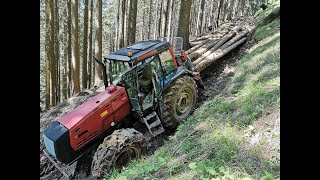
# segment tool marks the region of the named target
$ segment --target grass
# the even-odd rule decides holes
[[[280,46],[279,19],[275,19],[274,21],[257,27],[254,37],[258,42],[247,51],[235,68],[235,75],[229,79],[223,93],[210,100],[208,100],[200,107],[183,123],[178,127],[175,135],[171,136],[167,142],[152,155],[132,162],[131,164],[120,173],[116,171],[112,171],[109,179],[160,179],[158,178],[170,179],[240,179],[244,180],[255,179],[267,180],[280,178],[280,160],[271,160],[264,153],[262,146],[267,148],[268,142],[266,139],[261,139],[257,145],[253,145],[248,141],[247,134],[256,135],[264,128],[248,130],[251,126],[257,126],[258,123],[263,124],[267,122],[265,114],[271,109],[274,111],[280,111]],[[258,17],[258,21],[263,19],[264,13],[260,13]],[[279,7],[276,2],[272,7],[274,8]],[[277,135],[272,135],[272,138],[277,138]]]

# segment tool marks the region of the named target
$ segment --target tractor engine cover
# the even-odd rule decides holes
[[[64,163],[68,163],[76,158],[79,150],[85,147],[85,145],[110,128],[112,123],[116,124],[126,117],[131,112],[131,107],[128,96],[124,87],[116,86],[112,86],[113,91],[104,91],[88,100],[56,121],[51,123],[48,128],[44,132],[43,137],[45,145],[49,153],[55,157],[60,161]]]

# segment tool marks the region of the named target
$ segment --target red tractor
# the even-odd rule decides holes
[[[91,172],[94,177],[99,177],[104,176],[107,171],[114,167],[116,168],[124,166],[132,159],[139,158],[145,142],[145,139],[142,133],[132,128],[134,123],[139,121],[145,124],[153,137],[165,131],[165,128],[174,128],[193,111],[197,98],[197,86],[202,86],[202,82],[199,73],[192,71],[190,59],[186,55],[182,49],[182,38],[169,38],[170,42],[175,42],[174,47],[174,51],[169,42],[155,40],[141,41],[118,50],[105,56],[103,61],[94,58],[99,64],[103,66],[103,78],[105,87],[104,91],[82,104],[56,121],[52,122],[44,132],[43,139],[48,153],[62,163],[71,164],[77,160],[93,142],[99,139],[104,138],[102,142],[97,149],[94,155],[91,168]],[[109,73],[107,78],[107,68],[109,68]]]

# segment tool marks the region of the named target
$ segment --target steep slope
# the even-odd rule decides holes
[[[109,179],[239,179],[280,179],[280,173],[280,46],[280,19],[278,11],[280,12],[280,4],[278,0],[264,11],[257,11],[257,26],[250,42],[223,59],[219,67],[211,67],[204,73],[207,89],[201,92],[201,98],[207,100],[198,107],[192,116],[179,126],[175,134],[168,138],[167,142],[152,155],[133,162],[120,173],[116,171],[111,172]]]

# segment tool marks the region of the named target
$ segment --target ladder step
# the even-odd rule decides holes
[[[157,114],[155,113],[157,112],[153,112],[151,113],[145,117],[143,118],[144,122],[152,136],[154,137],[160,134],[165,131]],[[150,124],[149,125],[148,121],[152,121],[150,120],[154,121]]]
[[[155,127],[161,124],[161,122],[160,121],[156,121],[149,125],[150,129],[151,128]]]

